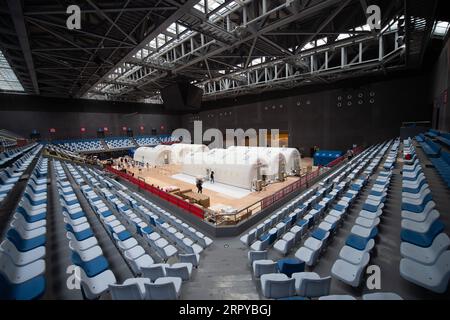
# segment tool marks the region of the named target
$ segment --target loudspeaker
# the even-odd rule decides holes
[[[99,129],[98,131],[97,129],[97,138],[100,138],[101,139],[105,138],[105,134],[104,131]]]
[[[32,131],[30,134],[30,139],[33,140],[39,140],[41,139],[41,135],[40,133],[36,131]]]
[[[181,83],[176,83],[172,85],[166,87],[161,90],[161,95],[164,103],[165,109],[169,110],[178,111],[188,111],[197,110],[201,108],[201,103],[202,99],[203,91],[202,89],[188,83],[185,82]]]

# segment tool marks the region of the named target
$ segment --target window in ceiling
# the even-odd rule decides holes
[[[433,36],[443,38],[447,35],[448,32],[450,27],[450,23],[445,21],[437,21],[434,26],[433,31]]]
[[[10,91],[23,92],[24,92],[24,90],[21,84],[17,78],[14,72],[7,61],[3,54],[1,50],[0,51],[0,90]]]
[[[221,5],[226,1],[224,0],[206,0],[207,4],[207,8],[208,12],[209,12],[215,9]],[[205,5],[205,0],[201,0],[193,7],[196,9],[204,13],[206,13],[204,3]]]

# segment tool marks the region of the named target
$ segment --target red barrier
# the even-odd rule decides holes
[[[173,195],[153,186],[148,184],[144,181],[136,178],[128,174],[115,169],[109,166],[106,166],[106,170],[117,175],[118,176],[141,188],[167,201],[188,212],[204,220],[205,213],[203,209]]]
[[[302,177],[296,182],[280,190],[274,194],[265,198],[261,200],[261,208],[263,209],[282,199],[286,196],[292,192],[308,186],[311,181],[316,178],[321,174],[322,168],[319,169],[306,175]],[[327,165],[328,168],[332,168],[338,165],[344,161],[347,157],[346,154]],[[352,150],[354,155],[361,153],[364,149],[362,147],[358,147]]]
[[[347,155],[346,155],[341,156],[341,157],[334,160],[327,165],[328,168],[332,168],[338,165],[344,161],[347,157]],[[362,147],[358,147],[352,150],[354,156],[362,152],[363,150],[363,148]]]
[[[289,194],[295,191],[308,186],[311,181],[319,176],[322,170],[320,169],[306,175],[302,177],[297,181],[291,184],[271,195],[261,200],[261,210],[273,204],[287,196]]]

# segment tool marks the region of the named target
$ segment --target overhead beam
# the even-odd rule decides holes
[[[254,49],[258,38],[256,36],[256,39],[255,37],[251,46],[249,54],[245,63],[245,64],[244,68],[248,68],[249,64],[251,60]]]
[[[16,31],[17,37],[19,41],[25,60],[33,87],[35,94],[40,94],[39,86],[36,75],[34,63],[28,38],[27,28],[26,27],[23,13],[22,2],[15,0],[8,0],[8,5],[10,10],[11,18],[13,21]]]
[[[45,31],[51,34],[57,38],[70,44],[76,47],[90,55],[92,55],[92,52],[79,45],[72,41],[68,39],[62,35],[49,29],[34,21],[34,18],[32,21],[30,18],[29,22],[35,25]],[[15,0],[10,0],[13,1]]]
[[[145,48],[148,43],[155,38],[161,33],[167,29],[170,25],[178,20],[196,4],[198,3],[198,0],[188,0],[174,12],[163,22],[153,29],[134,50],[132,50],[124,57],[108,72],[99,80],[92,87],[106,79],[116,68],[120,66],[137,53],[140,49]],[[90,88],[86,89],[79,92],[78,96],[83,96]]]
[[[300,44],[295,51],[296,54],[300,52],[305,45],[312,41],[316,37],[317,37],[320,32],[337,16],[340,12],[352,2],[352,0],[346,0],[335,10],[334,10],[332,14],[327,17],[319,26],[316,31],[316,33],[310,36]]]
[[[245,43],[251,41],[255,38],[282,27],[295,21],[308,18],[326,9],[342,4],[342,0],[325,0],[318,3],[312,4],[304,9],[289,16],[282,19],[279,19],[269,25],[266,26],[259,29],[255,32],[234,42],[232,45],[225,46],[221,46],[215,49],[182,64],[173,70],[174,74],[180,71],[198,63],[205,59],[219,55],[223,52],[228,51]],[[148,77],[148,81],[138,85],[139,88],[151,82],[157,81],[166,76],[163,74],[152,78]],[[194,1],[196,4],[198,1]],[[352,1],[354,0],[347,0]]]
[[[87,0],[88,3],[95,9],[98,14],[104,18],[113,26],[127,38],[134,44],[136,45],[137,43],[135,39],[121,28],[118,24],[109,17],[98,7],[90,0]]]
[[[128,46],[135,45],[129,42],[125,42],[118,39],[113,38],[105,36],[91,32],[83,30],[81,30],[75,29],[70,31],[83,34],[97,38],[114,42],[124,45]],[[41,27],[42,23],[43,24],[60,29],[67,31],[67,27],[63,24],[59,24],[48,21],[35,18],[31,17],[28,17],[27,20],[28,21],[35,24],[36,25]]]
[[[42,8],[35,8],[35,10],[29,10],[24,13],[25,16],[44,15],[67,15],[67,11],[57,10],[42,10]],[[137,7],[124,9],[123,12],[131,12],[152,11],[160,11],[175,10],[179,8],[172,6],[166,6],[164,7]],[[119,8],[113,8],[111,9],[100,9],[106,13],[115,13],[123,11]],[[88,10],[82,9],[82,13],[89,14],[96,13],[96,10],[86,9]]]

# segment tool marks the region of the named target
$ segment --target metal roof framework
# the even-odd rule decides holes
[[[424,49],[435,32],[448,32],[448,24],[434,21],[437,1],[401,0],[123,0],[119,1],[105,0],[68,1],[62,0],[0,0],[0,46],[26,92],[43,95],[131,101],[160,101],[160,90],[170,84],[180,81],[189,82],[204,89],[204,99],[216,99],[222,97],[278,89],[284,89],[315,83],[327,83],[346,78],[375,73],[388,73],[402,68],[420,66]],[[79,5],[82,13],[82,30],[68,30],[66,26],[66,8],[73,4]],[[367,24],[367,6],[378,5],[382,13],[382,30],[373,30]]]

